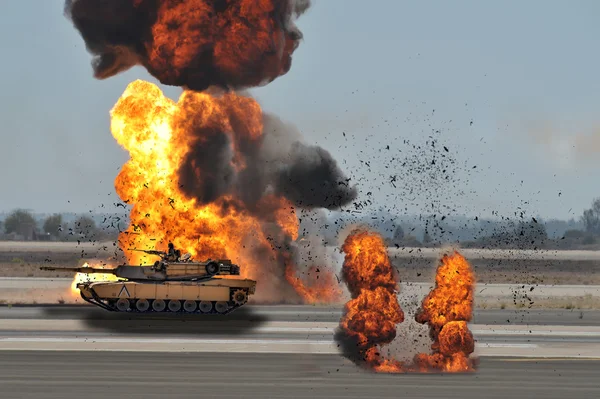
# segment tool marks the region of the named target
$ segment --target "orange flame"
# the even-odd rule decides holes
[[[342,269],[343,277],[353,298],[345,305],[343,317],[340,322],[341,333],[345,336],[345,344],[358,351],[358,359],[374,370],[388,368],[393,362],[383,358],[377,349],[377,345],[384,345],[390,343],[396,336],[396,325],[404,320],[404,315],[397,300],[396,292],[399,281],[391,265],[384,242],[378,234],[358,229],[348,235],[341,250],[346,254]]]
[[[75,275],[71,284],[70,289],[71,295],[74,297],[79,297],[79,289],[77,288],[77,284],[86,282],[107,281],[120,281],[119,277],[118,277],[113,274],[108,274],[96,273],[92,274],[80,273],[78,271]],[[112,267],[102,264],[100,265],[93,265],[92,267],[100,269],[107,269]],[[88,263],[84,263],[81,267],[90,267]]]
[[[311,5],[308,1],[282,0],[189,0],[182,1],[149,0],[68,0],[65,11],[85,40],[86,47],[94,56],[94,73],[97,78],[104,79],[124,71],[137,64],[142,65],[163,84],[183,86],[200,92],[214,85],[238,89],[258,86],[267,83],[288,72],[291,66],[293,53],[299,45],[302,34],[293,22]]]
[[[346,239],[342,248],[346,255],[343,267],[344,279],[352,295],[352,299],[345,305],[345,310],[336,339],[343,344],[346,355],[356,362],[376,372],[395,373],[440,371],[445,372],[465,372],[474,370],[474,362],[469,356],[474,350],[474,338],[467,325],[472,316],[474,281],[474,275],[470,265],[458,252],[442,257],[436,278],[436,286],[423,301],[422,307],[415,317],[419,323],[428,323],[433,341],[431,354],[420,353],[415,356],[412,365],[382,356],[377,347],[389,343],[396,338],[396,325],[405,319],[397,299],[395,290],[398,280],[390,263],[383,240],[378,234],[362,230],[355,230]]]
[[[307,271],[304,280],[296,276],[294,268],[288,265],[286,268],[286,279],[303,298],[305,303],[310,304],[332,304],[341,302],[343,293],[337,282],[337,279],[332,270],[324,267],[319,268],[315,266],[310,267]]]
[[[296,32],[288,32],[282,29],[282,24],[290,24],[290,21],[280,21],[289,5],[281,1],[267,0],[244,0],[228,1],[227,7],[221,12],[215,12],[216,6],[213,1],[199,0],[173,2],[162,2],[157,10],[157,18],[151,28],[153,40],[144,42],[148,56],[146,62],[147,68],[164,82],[180,85],[201,82],[223,83],[228,82],[236,86],[258,86],[286,73],[291,65],[291,55],[297,45]],[[193,89],[205,89],[201,86]]]
[[[452,255],[443,255],[436,273],[436,286],[423,301],[422,306],[414,318],[420,323],[427,323],[430,328],[430,335],[433,340],[432,349],[434,354],[428,356],[422,355],[416,360],[420,367],[430,367],[448,372],[469,371],[474,370],[474,365],[469,356],[474,350],[474,339],[466,323],[472,319],[474,286],[475,278],[471,266],[461,254],[456,251]]]
[[[130,264],[146,264],[155,260],[140,252],[135,252],[130,249],[165,249],[168,241],[197,258],[225,258],[241,265],[241,277],[257,280],[269,293],[269,301],[290,301],[290,294],[312,303],[316,295],[326,291],[327,279],[311,288],[310,281],[301,281],[295,277],[295,266],[290,260],[289,250],[279,244],[297,240],[299,223],[294,206],[286,198],[272,194],[265,195],[256,206],[261,212],[260,219],[232,192],[200,205],[198,199],[186,196],[180,189],[179,170],[190,148],[210,137],[192,135],[195,126],[201,126],[209,135],[211,131],[222,132],[228,135],[231,145],[231,164],[237,170],[245,169],[247,161],[239,147],[260,139],[263,131],[262,110],[254,99],[230,92],[218,97],[203,93],[184,91],[177,103],[166,97],[157,86],[137,79],[129,85],[111,112],[111,130],[118,143],[129,151],[130,157],[115,180],[116,192],[125,202],[133,204],[129,228],[120,234],[119,243]],[[213,172],[196,166],[193,171],[195,180],[202,181]],[[333,293],[324,300],[336,297]],[[260,289],[256,298],[261,300]],[[239,130],[240,122],[245,125]]]

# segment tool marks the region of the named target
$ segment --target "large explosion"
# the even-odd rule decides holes
[[[346,253],[343,268],[343,277],[352,295],[352,299],[347,303],[335,338],[342,346],[343,353],[354,362],[371,370],[390,373],[435,371],[450,372],[474,371],[474,362],[469,356],[474,350],[474,339],[466,324],[471,320],[473,303],[474,275],[468,262],[457,252],[443,257],[437,271],[436,286],[424,300],[421,308],[415,317],[418,322],[428,324],[433,342],[430,354],[417,354],[411,364],[384,357],[380,352],[380,347],[392,342],[396,336],[396,325],[404,320],[404,315],[398,302],[396,292],[399,281],[390,263],[383,240],[378,234],[362,229],[356,229],[346,239],[341,250]]]
[[[308,147],[298,141],[278,139],[284,134],[283,125],[274,118],[263,115],[257,101],[231,92],[217,96],[185,90],[177,104],[165,97],[157,86],[147,82],[137,81],[131,83],[112,111],[111,129],[115,138],[131,155],[116,179],[117,194],[126,202],[133,205],[130,215],[131,227],[120,235],[120,245],[125,251],[130,263],[136,264],[149,261],[130,248],[165,247],[169,240],[177,247],[184,248],[197,258],[227,258],[242,265],[242,276],[260,281],[263,295],[257,293],[257,299],[274,301],[295,300],[291,284],[295,284],[295,241],[298,236],[298,221],[295,208],[305,206],[334,207],[352,198],[354,192],[336,182],[344,177],[328,153],[317,147]],[[305,290],[297,290],[301,296]]]
[[[292,21],[310,6],[308,1],[278,0],[161,1],[157,0],[67,0],[65,11],[85,40],[87,48],[95,57],[93,63],[96,78],[107,78],[139,63],[164,84],[183,86],[184,90],[177,103],[166,97],[156,85],[138,79],[129,85],[111,112],[111,130],[117,142],[129,152],[130,158],[116,178],[116,190],[122,200],[132,206],[129,228],[120,234],[119,243],[131,264],[146,264],[154,261],[130,249],[165,249],[168,241],[197,258],[227,258],[241,265],[242,277],[258,280],[261,285],[254,300],[276,302],[311,302],[337,300],[342,291],[333,286],[334,277],[327,264],[303,265],[297,243],[299,222],[296,213],[297,209],[335,209],[352,201],[357,195],[330,154],[322,148],[304,144],[298,131],[274,117],[263,113],[259,104],[248,95],[230,90],[254,86],[271,81],[289,70],[292,55],[302,36]],[[309,276],[314,269],[319,269],[319,280]]]
[[[396,325],[404,320],[404,315],[397,300],[397,286],[399,282],[395,271],[392,267],[382,238],[377,234],[362,230],[356,230],[349,235],[343,245],[342,249],[346,256],[343,266],[342,275],[353,298],[345,305],[344,314],[340,323],[340,330],[335,337],[344,344],[343,351],[356,363],[364,363],[369,367],[379,371],[384,370],[391,366],[390,361],[382,358],[376,346],[388,344],[396,337]]]
[[[186,87],[201,92],[211,86],[237,89],[257,86],[267,83],[288,72],[291,66],[292,55],[303,36],[292,21],[310,6],[309,0],[186,0],[182,1],[164,0],[66,0],[65,13],[72,21],[84,39],[88,50],[94,55],[93,64],[95,78],[105,79],[128,69],[135,65],[142,65],[163,84]]]
[[[471,266],[461,254],[456,252],[442,257],[436,273],[436,286],[423,301],[422,305],[415,317],[419,323],[428,324],[430,329],[430,336],[433,341],[432,348],[433,354],[429,355],[423,354],[417,356],[416,361],[421,368],[433,368],[445,371],[468,371],[474,368],[473,360],[468,357],[474,350],[474,341],[472,333],[468,329],[467,322],[472,320],[474,286],[475,280]]]
[[[139,80],[131,82],[111,112],[111,133],[131,156],[115,180],[116,191],[123,201],[132,206],[129,228],[119,236],[119,243],[132,265],[153,262],[131,249],[165,249],[169,241],[198,258],[228,258],[241,265],[242,276],[261,282],[255,299],[273,302],[336,302],[342,294],[326,264],[313,260],[302,265],[297,210],[334,209],[351,202],[357,194],[327,150],[304,144],[295,129],[264,113],[258,103],[248,95],[233,91],[266,84],[289,71],[293,54],[303,36],[292,21],[310,7],[308,0],[66,0],[65,12],[82,36],[93,59],[94,76],[102,80],[140,64],[162,83],[185,88],[177,102],[165,97],[156,85]],[[387,255],[382,238],[372,232],[356,231],[347,238],[343,248],[346,255],[342,273],[353,298],[348,302],[336,337],[345,343],[346,353],[353,352],[353,360],[378,371],[395,372],[422,370],[463,371],[473,369],[468,355],[473,351],[473,339],[466,325],[472,310],[473,275],[468,264],[458,253],[444,258],[438,272],[437,287],[425,300],[417,318],[430,326],[433,354],[418,354],[411,366],[382,356],[377,347],[390,343],[396,336],[396,325],[405,319],[396,297],[398,280]]]

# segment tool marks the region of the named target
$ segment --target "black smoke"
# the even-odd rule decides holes
[[[337,208],[350,202],[356,197],[356,191],[348,185],[348,181],[329,152],[318,146],[309,146],[296,141],[286,155],[286,161],[276,173],[274,184],[276,192],[291,200],[297,206],[307,208],[325,208],[330,209]]]
[[[253,0],[65,0],[65,14],[72,22],[83,38],[87,49],[93,56],[92,64],[95,78],[106,79],[139,64],[143,66],[163,84],[185,87],[192,90],[201,91],[211,86],[235,89],[265,84],[288,72],[291,66],[291,57],[303,36],[292,21],[310,8],[310,0],[271,0],[272,8],[250,4]]]
[[[287,198],[294,206],[304,209],[314,209],[319,208],[336,209],[353,201],[357,195],[357,190],[343,173],[330,153],[321,147],[303,144],[301,134],[291,125],[283,123],[278,117],[263,113],[264,128],[260,140],[250,139],[249,126],[243,119],[246,115],[237,115],[235,107],[230,107],[227,116],[233,131],[227,131],[214,126],[205,118],[203,113],[186,113],[182,119],[176,122],[176,129],[187,129],[186,136],[191,138],[191,145],[179,169],[179,180],[182,190],[188,197],[195,198],[199,204],[208,204],[225,195],[232,195],[242,200],[246,208],[260,214],[264,209],[260,202],[269,193]],[[234,165],[236,154],[235,148],[244,166],[238,170]],[[183,107],[189,108],[184,102]]]
[[[350,335],[340,327],[337,327],[334,332],[334,340],[338,346],[340,354],[351,361],[356,365],[360,367],[366,367],[367,361],[365,352],[363,348],[376,345],[376,343],[368,342],[361,342],[357,335]],[[346,311],[345,309],[342,317],[346,317]]]
[[[104,79],[115,75],[141,63],[145,52],[143,43],[151,37],[150,27],[156,19],[156,8],[158,1],[146,1],[136,8],[134,1],[124,0],[66,0],[64,10],[66,17],[70,19],[83,38],[87,49],[93,56],[92,64],[95,78]]]
[[[215,131],[213,134],[208,134],[201,140],[197,140],[192,144],[186,157],[179,170],[180,181],[185,192],[190,196],[196,197],[202,204],[213,202],[229,191],[229,187],[232,185],[235,172],[230,162],[232,157],[232,152],[228,136]],[[204,134],[209,129],[201,129]]]

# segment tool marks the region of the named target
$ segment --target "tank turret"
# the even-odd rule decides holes
[[[83,274],[113,274],[121,281],[95,281],[81,282],[76,285],[83,300],[111,311],[144,313],[151,312],[170,312],[226,314],[245,304],[251,294],[255,293],[256,281],[247,279],[219,277],[240,275],[240,267],[227,259],[205,261],[201,262],[192,260],[190,254],[181,255],[159,251],[140,250],[153,255],[160,256],[161,260],[150,266],[123,265],[113,268],[80,267],[76,268],[41,267],[42,270],[70,271]]]
[[[193,281],[201,279],[208,279],[218,275],[239,275],[240,271],[239,266],[232,264],[230,260],[210,260],[203,262],[196,262],[192,261],[184,262],[172,262],[160,261],[151,266],[143,266],[121,265],[115,268],[108,268],[108,269],[88,267],[70,268],[46,267],[41,267],[42,270],[59,271],[69,271],[86,274],[112,274],[118,277],[132,281],[184,281],[188,280]]]

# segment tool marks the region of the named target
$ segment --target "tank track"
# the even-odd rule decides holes
[[[197,314],[226,315],[245,305],[247,302],[239,304],[231,300],[226,302],[228,306],[227,310],[220,312],[216,310],[216,305],[218,301],[205,301],[211,303],[211,310],[207,312],[202,311],[200,308],[200,301],[195,301],[196,303],[195,310],[191,311],[185,309],[183,305],[184,300],[179,300],[180,304],[179,310],[175,311],[169,309],[168,302],[167,303],[163,310],[159,311],[154,310],[152,305],[153,299],[148,299],[150,306],[145,310],[139,310],[136,306],[137,299],[129,299],[130,305],[126,310],[121,310],[116,306],[117,302],[117,299],[109,300],[103,299],[97,296],[95,292],[92,291],[92,298],[85,297],[81,292],[80,295],[82,299],[89,303],[102,308],[106,310],[121,313],[150,314]]]

